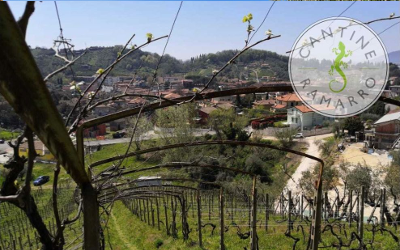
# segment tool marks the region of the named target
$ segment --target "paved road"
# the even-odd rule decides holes
[[[12,148],[7,144],[7,142],[2,143],[4,144],[0,144],[0,154],[12,152]]]
[[[84,141],[85,146],[110,145],[114,144],[127,143],[130,141],[130,137],[128,138],[108,139],[104,140],[100,140]],[[141,140],[146,140],[155,139],[160,137],[160,135],[158,132],[162,129],[158,128],[154,129],[156,130],[152,130],[141,136]],[[193,132],[194,136],[202,136],[206,134],[212,135],[216,132],[209,129],[195,129]],[[165,133],[166,132],[172,132],[172,129],[163,129]],[[168,136],[168,133],[164,135]],[[169,135],[173,137],[173,134]]]
[[[9,158],[8,156],[10,153],[11,155],[13,150],[7,143],[6,141],[4,144],[0,144],[0,164],[3,164],[7,162]]]

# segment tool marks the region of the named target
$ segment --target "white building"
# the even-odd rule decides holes
[[[304,105],[299,105],[288,109],[287,114],[287,123],[290,127],[295,128],[300,128],[302,132],[305,129],[311,129],[315,126],[320,125],[322,125],[324,121],[328,121],[333,122],[334,120],[333,118],[324,116],[315,112]]]
[[[138,178],[137,186],[141,187],[142,186],[161,186],[162,184],[161,177],[159,176],[143,176]]]

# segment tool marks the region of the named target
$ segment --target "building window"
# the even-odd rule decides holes
[[[296,118],[296,123],[298,123],[298,118]]]
[[[294,118],[292,116],[291,121],[292,119],[292,124],[294,122]]]

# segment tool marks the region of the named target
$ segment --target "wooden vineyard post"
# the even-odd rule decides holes
[[[359,217],[360,213],[359,215],[360,210],[360,199],[361,195],[359,193],[357,196],[356,205],[356,210]],[[357,223],[357,232],[359,229],[359,225],[361,224]]]
[[[188,200],[184,197],[186,196],[182,196],[182,200],[181,204],[182,208],[182,228],[183,238],[184,240],[188,240],[189,236],[189,227],[187,221],[188,216],[187,209],[188,206],[187,205]]]
[[[364,227],[363,229],[364,223],[364,207],[365,193],[365,189],[363,185],[361,188],[361,195],[359,201],[360,201],[359,212],[359,221],[358,232],[360,239],[359,245],[359,249],[364,249],[363,239],[364,235]]]
[[[300,199],[300,220],[303,221],[304,217],[304,198],[303,194],[301,194]]]
[[[291,231],[291,213],[292,209],[291,196],[291,190],[289,190],[288,193],[288,231],[289,235]]]
[[[381,194],[380,211],[380,224],[381,228],[384,228],[385,226],[385,218],[384,216],[385,206],[386,200],[385,202],[386,194],[386,189],[381,189]]]
[[[231,221],[233,224],[234,220],[234,195],[232,194],[230,195],[231,199]]]
[[[165,198],[163,198],[164,207],[165,219],[165,223],[167,234],[168,235],[170,235],[169,226],[168,219],[167,204],[165,200]]]
[[[349,210],[348,215],[349,227],[351,227],[352,217],[352,190],[350,190],[349,193]]]
[[[257,250],[257,234],[256,230],[257,216],[257,197],[256,180],[256,176],[253,176],[252,193],[251,215],[250,233],[251,241],[250,250]]]
[[[220,250],[225,250],[224,239],[224,227],[225,229],[224,222],[224,191],[222,185],[220,188],[220,195],[219,199],[220,203]]]
[[[322,209],[322,183],[319,183],[317,189],[317,195],[314,199],[314,207],[312,220],[311,229],[311,240],[310,244],[311,250],[318,250],[319,240],[320,242],[321,236],[321,229]]]
[[[280,198],[280,203],[279,201],[280,209],[280,214],[282,217],[283,219],[283,213],[284,215],[283,210],[283,193],[281,193]]]
[[[143,221],[142,216],[142,210],[141,203],[141,199],[138,199],[137,201],[139,212],[139,216],[141,221]]]
[[[198,227],[198,231],[199,245],[201,249],[203,247],[202,240],[202,230],[201,213],[201,196],[200,189],[197,189],[197,207]]]
[[[251,218],[252,212],[251,208],[252,204],[251,205],[252,201],[251,199],[248,199],[248,223],[251,229]]]
[[[171,197],[171,204],[172,216],[171,231],[173,238],[177,238],[177,234],[176,219],[176,211],[177,203],[175,197]]]
[[[270,195],[266,194],[266,202],[265,215],[266,213],[265,218],[265,231],[268,231],[268,227],[269,213],[269,196]]]
[[[327,192],[325,192],[324,197],[324,205],[325,209],[324,210],[324,217],[325,221],[328,221],[328,214],[329,216],[328,209],[328,201],[329,203],[328,199],[328,195]]]
[[[159,200],[157,196],[156,198],[156,206],[157,218],[157,222],[158,230],[160,230],[160,222],[159,207]]]
[[[208,220],[211,220],[211,195],[208,195]]]
[[[153,203],[152,199],[150,199],[151,211],[152,223],[152,227],[156,226],[155,225],[155,221],[154,212]]]
[[[149,200],[147,197],[146,202],[146,206],[147,218],[147,222],[149,226],[150,224],[150,215],[149,204]]]
[[[191,198],[191,207],[192,213],[192,217],[193,219],[195,215],[193,214],[195,213],[194,210],[195,212],[194,207],[194,201],[193,192],[190,192],[191,196],[190,194]]]

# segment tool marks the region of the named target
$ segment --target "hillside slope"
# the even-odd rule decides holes
[[[256,70],[259,77],[265,75],[276,76],[284,80],[288,79],[287,69],[288,57],[276,54],[277,53],[261,50],[249,50],[237,59],[236,63],[226,68],[222,75],[231,78],[243,77],[253,74],[251,70]],[[158,72],[159,76],[183,73],[190,75],[196,75],[207,76],[211,75],[212,70],[220,68],[234,56],[237,51],[233,50],[220,51],[222,52],[206,54],[202,54],[185,61],[180,60],[168,55],[164,56]],[[123,46],[115,46],[113,47],[93,47],[89,48],[87,54],[77,61],[72,68],[75,75],[82,76],[91,76],[100,68],[105,68],[114,61]],[[117,65],[111,75],[120,75],[132,76],[136,71],[139,76],[145,77],[152,76],[154,70],[161,55],[138,50],[127,57]],[[54,57],[55,52],[51,49],[39,48],[34,48],[31,51],[43,75],[47,75],[63,65],[64,63],[61,59]],[[69,78],[72,76],[72,72],[69,69],[60,75]],[[76,56],[80,54],[84,51],[75,51]]]

